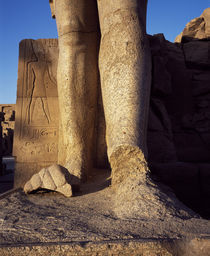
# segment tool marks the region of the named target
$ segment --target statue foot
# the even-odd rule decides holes
[[[112,186],[114,190],[113,199],[113,210],[117,217],[125,219],[134,218],[149,220],[147,219],[164,219],[167,217],[176,217],[184,219],[187,219],[199,216],[177,199],[175,195],[170,188],[160,183],[153,181],[150,177],[150,173],[144,156],[140,149],[136,147],[126,146],[122,146],[114,152],[110,159],[112,170]]]
[[[132,146],[128,145],[121,145],[111,154],[110,161],[112,172],[112,186],[113,188],[117,187],[117,185],[122,183],[128,176],[131,177],[134,175],[134,177],[137,173],[140,179],[141,177],[142,182],[147,180],[146,179],[147,175],[148,177],[149,171],[143,152],[137,147]]]

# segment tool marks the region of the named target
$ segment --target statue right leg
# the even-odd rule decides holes
[[[95,0],[60,0],[55,2],[55,11],[59,40],[59,55],[57,75],[58,93],[59,100],[60,118],[59,148],[58,159],[58,163],[67,168],[69,172],[75,176],[80,180],[86,175],[91,166],[92,157],[91,156],[93,141],[95,115],[97,100],[98,68],[97,60],[98,56],[99,32],[97,5]]]
[[[99,59],[99,64],[102,94],[106,124],[106,138],[108,150],[108,155],[112,170],[112,186],[121,182],[130,174],[134,174],[135,172],[142,173],[142,180],[147,174],[146,161],[144,155],[147,155],[146,138],[147,124],[150,94],[151,70],[151,58],[149,44],[146,34],[146,14],[147,0],[118,0],[114,1],[104,0],[98,0],[98,4],[101,33],[101,41]]]

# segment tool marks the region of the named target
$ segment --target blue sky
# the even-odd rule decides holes
[[[57,37],[57,33],[55,20],[51,19],[50,10],[48,0],[0,0],[0,104],[12,103],[16,103],[16,89],[17,81],[18,59],[18,45],[21,40],[30,38],[34,39],[43,38],[53,38]],[[175,37],[183,30],[187,22],[196,17],[200,16],[204,9],[210,7],[210,0],[148,0],[147,31],[149,34],[164,33],[167,40],[174,41]]]

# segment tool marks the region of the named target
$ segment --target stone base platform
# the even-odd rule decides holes
[[[117,240],[113,241],[93,242],[88,241],[67,243],[51,243],[29,244],[22,244],[13,246],[9,246],[5,245],[0,248],[0,255],[5,256],[12,256],[16,255],[21,256],[40,256],[44,255],[57,256],[70,256],[74,255],[87,256],[91,256],[95,255],[100,256],[105,256],[116,255],[122,256],[126,255],[139,256],[184,256],[192,256],[199,255],[206,256],[210,255],[210,239],[201,239],[183,240],[179,239],[175,240],[159,239],[145,239],[137,240],[131,239],[129,240]]]
[[[109,186],[110,180],[108,173],[104,173],[99,175],[81,188],[81,192],[70,198],[66,198],[58,193],[50,193],[25,195],[21,190],[14,190],[1,195],[0,200],[0,256],[19,255],[17,256],[62,255],[142,255],[147,256],[160,255],[173,255],[182,256],[187,255],[210,256],[210,221],[200,218],[183,219],[176,217],[165,217],[161,219],[145,219],[141,218],[135,219],[121,219],[117,218],[112,210],[112,201],[113,189]]]

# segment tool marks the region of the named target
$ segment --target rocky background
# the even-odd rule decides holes
[[[150,168],[154,174],[157,174],[160,179],[174,189],[178,197],[191,207],[209,216],[210,214],[209,200],[210,196],[210,93],[210,8],[207,8],[199,18],[194,19],[187,24],[183,32],[176,38],[176,42],[172,43],[166,40],[163,34],[154,35],[149,37],[151,46],[153,63],[153,75],[151,99],[149,120],[148,135],[149,158]]]

